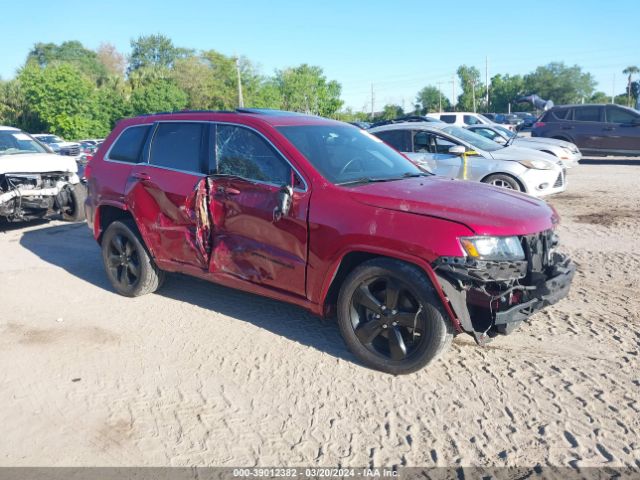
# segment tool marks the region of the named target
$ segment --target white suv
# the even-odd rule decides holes
[[[463,127],[471,125],[485,124],[486,125],[497,125],[497,124],[481,114],[470,112],[444,112],[440,113],[431,113],[427,114],[427,117],[433,118],[452,125]],[[515,130],[515,126],[504,124],[506,125],[499,124],[503,127],[513,131]]]

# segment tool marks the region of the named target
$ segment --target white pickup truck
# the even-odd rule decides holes
[[[52,213],[60,213],[65,220],[79,221],[84,219],[84,200],[86,196],[85,188],[80,182],[77,172],[77,165],[74,157],[51,154],[30,135],[16,128],[0,126],[0,216],[10,221],[40,218]]]

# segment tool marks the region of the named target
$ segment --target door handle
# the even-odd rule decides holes
[[[135,172],[133,175],[134,178],[141,180],[150,180],[151,178],[152,177],[148,174],[144,172]]]
[[[565,130],[569,130],[575,128],[572,126],[563,126],[562,129]]]
[[[611,131],[615,130],[615,127],[603,127],[603,130],[607,131]]]

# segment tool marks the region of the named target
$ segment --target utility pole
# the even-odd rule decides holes
[[[240,58],[236,57],[236,69],[237,73],[238,95],[238,104],[239,108],[244,108],[243,94],[242,90],[242,86],[240,70],[239,59]]]
[[[455,74],[453,74],[452,77],[452,94],[453,96],[452,101],[453,107],[453,111],[456,111],[457,102],[456,99],[455,80]]]
[[[374,102],[375,100],[373,83],[371,83],[371,120],[375,119],[374,118]]]
[[[441,86],[443,82],[439,81],[440,82],[437,82],[439,93],[439,112],[442,113],[442,95]]]
[[[614,102],[615,92],[615,73],[613,73],[612,91],[611,100],[611,104],[615,103]]]
[[[490,111],[489,110],[489,89],[488,68],[488,56],[486,56],[485,59],[485,83],[486,89],[485,104],[486,112]]]
[[[475,79],[473,79],[471,80],[472,88],[472,94],[473,108],[473,112],[476,113],[476,104],[475,85]]]

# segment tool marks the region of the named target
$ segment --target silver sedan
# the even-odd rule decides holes
[[[539,197],[564,191],[567,185],[565,171],[556,157],[533,149],[501,145],[466,129],[444,123],[402,122],[373,128],[368,131],[403,153],[424,169],[438,175],[462,179],[478,181],[500,187],[517,190]]]
[[[563,140],[541,137],[523,137],[501,126],[483,125],[473,125],[466,127],[467,129],[503,145],[514,145],[520,147],[530,148],[551,154],[558,158],[562,163],[565,168],[571,168],[577,166],[582,154],[575,144]]]

